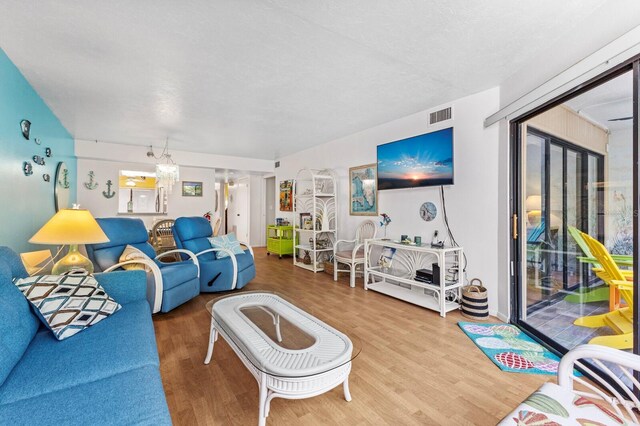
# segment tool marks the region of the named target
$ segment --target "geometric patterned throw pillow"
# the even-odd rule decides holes
[[[235,254],[243,254],[244,252],[236,238],[234,233],[230,233],[230,234],[208,238],[212,248],[225,248],[231,250]],[[219,251],[221,252],[216,252],[216,258],[221,259],[229,256],[230,255],[226,252]]]
[[[87,275],[43,275],[14,280],[15,284],[34,307],[44,325],[48,327],[58,340],[63,340],[103,320],[120,309],[121,305],[111,298],[99,284],[94,277]]]

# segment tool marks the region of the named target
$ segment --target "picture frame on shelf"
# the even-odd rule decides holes
[[[182,196],[189,197],[203,197],[203,182],[186,181],[182,181]]]
[[[378,216],[378,210],[377,172],[377,164],[374,163],[355,167],[349,168],[349,185],[350,189],[349,194],[350,215],[363,216]]]
[[[385,269],[387,269],[391,267],[393,258],[395,254],[396,250],[395,248],[385,246],[382,250],[378,263],[378,265]]]
[[[313,230],[313,222],[312,217],[310,213],[300,213],[300,229],[307,230]]]
[[[285,180],[280,182],[280,211],[293,211],[292,193],[293,185],[293,180]]]

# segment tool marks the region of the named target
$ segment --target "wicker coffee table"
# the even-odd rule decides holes
[[[259,425],[265,425],[269,410],[272,398],[301,399],[320,395],[342,384],[346,402],[351,400],[348,381],[352,360],[361,352],[358,339],[352,340],[344,334],[297,307],[277,294],[268,292],[244,292],[215,299],[207,303],[206,307],[211,315],[211,325],[209,343],[205,364],[210,362],[218,334],[222,335],[256,379],[259,386]]]

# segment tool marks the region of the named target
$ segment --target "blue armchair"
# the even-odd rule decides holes
[[[97,222],[110,240],[106,243],[86,245],[88,255],[94,266],[96,272],[108,272],[118,269],[127,264],[143,263],[152,271],[154,280],[148,284],[147,293],[153,312],[167,312],[199,295],[199,281],[200,269],[197,257],[192,253],[186,250],[174,250],[165,252],[158,256],[148,241],[148,233],[144,224],[140,219],[126,218],[97,218]],[[153,261],[134,260],[119,262],[120,257],[128,244],[135,247],[150,257]],[[180,262],[168,263],[160,262],[161,258],[174,253],[185,254],[190,260]]]
[[[173,234],[178,248],[193,252],[198,257],[201,269],[200,278],[200,292],[216,292],[240,289],[256,276],[253,249],[246,243],[240,243],[247,247],[243,254],[234,254],[229,250],[218,248],[212,248],[208,238],[212,237],[213,233],[210,222],[202,217],[182,217],[175,220]],[[229,256],[221,259],[217,258],[216,253],[222,251],[228,252]]]

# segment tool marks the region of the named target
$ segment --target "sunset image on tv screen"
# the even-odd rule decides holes
[[[453,127],[438,131],[416,136],[398,141],[377,146],[378,172],[378,190],[407,188],[425,186],[452,185],[454,173],[453,162]]]

